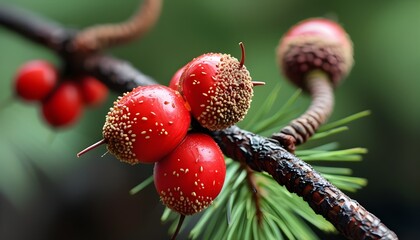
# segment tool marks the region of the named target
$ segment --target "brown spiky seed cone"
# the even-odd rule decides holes
[[[290,29],[280,41],[277,51],[277,59],[284,74],[290,80],[296,85],[304,90],[306,89],[305,78],[309,72],[316,70],[320,70],[327,73],[334,86],[337,86],[343,78],[347,76],[353,65],[353,47],[350,38],[341,26],[331,20],[319,18],[308,19],[297,24]]]

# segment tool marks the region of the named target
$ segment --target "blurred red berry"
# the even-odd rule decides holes
[[[84,103],[88,106],[96,106],[102,104],[106,99],[108,95],[109,91],[107,86],[97,79],[93,77],[89,76],[85,76],[80,79],[80,89]]]
[[[70,125],[76,122],[76,121],[80,116],[82,112],[83,106],[83,102],[81,94],[79,89],[75,82],[65,81],[60,84],[50,97],[45,100],[42,104],[42,113],[45,119],[51,126],[56,127],[62,127]]]
[[[56,85],[58,80],[58,76],[55,67],[46,61],[40,60],[35,60],[27,63],[22,66],[18,71],[15,80],[15,91],[17,96],[27,101],[40,101],[44,99],[49,95]]]

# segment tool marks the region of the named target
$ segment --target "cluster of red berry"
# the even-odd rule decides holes
[[[226,172],[226,167],[223,154],[215,141],[209,136],[203,133],[194,133],[190,132],[191,115],[204,127],[211,130],[219,130],[233,125],[244,117],[249,107],[253,93],[253,83],[249,73],[243,64],[243,56],[241,61],[227,54],[207,53],[194,59],[178,71],[173,77],[169,87],[160,85],[144,86],[138,87],[118,98],[107,115],[103,130],[103,139],[97,143],[79,153],[80,155],[101,144],[107,144],[107,149],[121,161],[131,164],[144,163],[154,163],[154,180],[156,189],[165,205],[183,215],[192,215],[208,207],[220,192],[223,186]]]
[[[54,127],[64,127],[72,124],[80,117],[84,106],[95,106],[100,104],[106,100],[108,93],[108,88],[101,82],[95,78],[90,76],[81,76],[74,79],[61,79],[55,66],[46,61],[40,60],[36,60],[25,63],[18,71],[15,80],[15,93],[19,98],[29,102],[40,102],[43,117],[47,123]]]

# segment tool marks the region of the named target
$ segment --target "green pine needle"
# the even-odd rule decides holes
[[[372,113],[368,110],[366,110],[349,116],[333,122],[325,124],[319,128],[318,132],[320,132],[332,129],[337,127],[342,126],[349,123],[359,119],[370,115]]]
[[[272,108],[274,104],[277,99],[277,97],[280,93],[281,87],[281,85],[277,84],[273,89],[266,100],[264,102],[257,110],[258,111],[252,114],[254,117],[246,119],[248,120],[244,127],[245,129],[249,129],[258,121],[262,120],[261,117],[267,115],[270,109],[272,109]]]
[[[318,132],[313,135],[308,141],[308,142],[311,141],[323,138],[339,133],[349,130],[347,126],[341,126],[343,127],[338,127],[333,129],[321,132]]]
[[[349,149],[342,150],[328,151],[323,151],[315,152],[309,155],[305,155],[299,156],[299,158],[305,161],[314,161],[312,160],[321,161],[359,161],[362,159],[361,154],[363,154],[367,153],[367,149],[363,148],[353,148]]]
[[[264,131],[273,127],[273,125],[279,126],[278,125],[278,123],[285,120],[286,119],[290,118],[294,112],[293,105],[297,100],[301,93],[301,90],[297,90],[286,102],[274,115],[270,116],[265,116],[265,118],[255,124],[248,126],[251,132],[260,133]],[[269,109],[266,109],[266,107],[267,106],[262,106],[261,109],[265,109],[267,113]]]
[[[149,185],[153,182],[153,175],[151,175],[142,182],[133,188],[128,192],[132,195],[133,195],[139,192]]]

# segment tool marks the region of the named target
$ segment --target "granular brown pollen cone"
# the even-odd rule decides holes
[[[304,89],[306,88],[304,80],[308,73],[314,70],[320,70],[327,73],[334,86],[338,85],[342,79],[346,77],[350,71],[353,65],[353,47],[350,38],[341,26],[331,20],[319,18],[308,19],[297,24],[290,29],[280,41],[277,51],[277,58],[283,72],[294,84]]]

